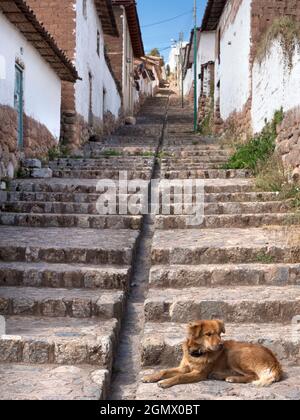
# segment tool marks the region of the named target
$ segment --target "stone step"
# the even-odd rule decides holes
[[[212,170],[217,170],[222,168],[222,163],[218,162],[214,163],[200,162],[196,162],[198,163],[184,163],[178,164],[174,163],[163,164],[161,165],[161,169],[163,173],[176,171],[177,172],[182,171],[186,171],[186,168],[189,168],[189,171],[198,171],[203,170],[201,171]]]
[[[290,202],[286,201],[272,201],[268,202],[246,202],[204,203],[204,215],[227,215],[263,213],[288,213],[294,211]],[[176,211],[178,215],[183,214],[190,215],[194,208],[194,204],[188,204],[189,201],[197,204],[196,198],[198,198],[195,193],[193,196],[191,195],[172,196],[170,209],[173,216]],[[174,200],[175,198],[179,200],[179,204],[174,204]],[[161,203],[160,209],[160,213],[162,213],[163,203]],[[202,199],[205,200],[206,196]],[[6,207],[4,204],[4,210]],[[184,203],[185,200],[187,204]]]
[[[120,156],[127,157],[125,156],[131,157],[131,156],[135,157],[146,156],[154,156],[157,150],[157,146],[135,146],[131,144],[125,144],[122,146],[116,146],[104,147],[106,148],[100,146],[96,147],[97,143],[92,143],[92,145],[85,146],[84,151],[83,149],[83,154],[85,158],[94,159],[101,159],[109,154],[116,154]]]
[[[283,381],[266,388],[259,388],[250,385],[242,386],[239,384],[232,384],[224,382],[211,381],[207,381],[195,384],[189,384],[182,386],[178,386],[164,390],[160,388],[157,384],[142,384],[142,378],[154,372],[153,370],[147,370],[140,372],[140,382],[136,394],[136,400],[151,401],[197,401],[198,404],[200,399],[200,401],[234,400],[238,401],[253,400],[263,401],[286,400],[294,400],[296,401],[300,399],[300,368],[296,366],[284,368],[285,376]]]
[[[226,288],[222,287],[212,288],[190,288],[183,291],[178,289],[151,289],[145,302],[145,319],[149,322],[175,322],[184,323],[199,319],[220,319],[230,323],[291,323],[296,316],[300,316],[300,288],[296,286],[277,287],[273,286],[245,286],[241,287],[230,287]]]
[[[251,171],[245,170],[212,170],[214,169],[208,170],[196,170],[190,169],[192,170],[186,170],[162,171],[161,176],[165,179],[213,179],[217,178],[221,179],[240,178],[248,178],[252,176]]]
[[[244,203],[249,202],[247,203],[255,202],[259,206],[261,202],[266,202],[277,201],[279,198],[279,193],[273,192],[243,192],[229,193],[223,192],[225,193],[213,193],[205,195],[205,202],[210,203],[218,203],[216,204],[225,203],[237,203],[242,202]]]
[[[154,236],[152,248],[152,263],[160,265],[184,265],[215,264],[269,263],[298,263],[300,260],[300,245],[299,241],[300,233],[300,228],[295,226],[291,227],[274,227],[243,229],[234,228],[230,229],[191,229],[187,232],[186,230],[158,230]]]
[[[84,179],[52,178],[47,180],[35,179],[23,179],[13,181],[10,186],[10,192],[35,193],[47,193],[86,194],[96,194],[96,189],[100,179]],[[237,193],[250,193],[254,191],[255,187],[253,179],[248,178],[240,179],[234,178],[232,179],[204,179],[203,181],[205,192],[209,194],[214,193],[224,193],[228,194]]]
[[[2,212],[25,213],[32,213],[36,214],[51,213],[59,215],[66,214],[78,214],[99,215],[96,205],[99,195],[93,203],[64,202],[22,201],[8,201],[1,204],[0,208]],[[273,201],[269,202],[237,202],[215,203],[204,203],[204,215],[210,215],[246,214],[263,213],[287,213],[292,212],[291,203],[280,201]],[[178,214],[191,215],[194,209],[194,205],[189,205],[181,202],[184,200],[182,195],[174,196],[171,197],[170,211],[170,215]],[[185,201],[189,200],[196,204],[196,195],[184,196]],[[161,199],[159,212],[162,214],[164,201]],[[174,204],[175,199],[180,200],[181,204]]]
[[[8,262],[14,261],[35,263],[44,261],[50,263],[69,263],[99,265],[131,265],[139,232],[131,230],[110,230],[78,229],[50,228],[44,229],[40,228],[12,227],[0,226],[0,260]]]
[[[288,213],[259,213],[255,214],[243,214],[239,213],[228,215],[205,215],[201,222],[196,221],[191,223],[191,216],[184,215],[180,216],[157,216],[155,223],[156,229],[164,230],[185,229],[193,229],[197,228],[208,229],[214,228],[218,229],[225,228],[257,228],[267,226],[288,226],[295,225],[300,227],[300,215],[292,212]]]
[[[172,159],[173,159],[179,163],[181,162],[181,159],[195,161],[199,160],[199,161],[203,159],[209,161],[220,161],[225,162],[229,159],[230,155],[227,151],[223,150],[212,149],[206,150],[201,147],[198,148],[195,146],[191,147],[169,147],[163,149],[163,153],[166,153],[167,155],[171,155]]]
[[[14,316],[6,318],[6,335],[0,337],[0,363],[20,363],[70,365],[96,365],[102,368],[111,369],[116,341],[118,333],[118,320],[103,321],[99,324],[99,319],[52,318],[26,317]]]
[[[51,203],[51,205],[58,203],[62,203],[62,206],[70,205],[73,210],[72,213],[76,213],[75,209],[82,204],[92,204],[92,206],[87,206],[88,212],[91,212],[94,205],[99,198],[99,193],[92,194],[65,192],[61,193],[41,192],[8,192],[2,203],[27,202]],[[279,197],[278,193],[268,192],[255,192],[251,193],[206,193],[204,199],[206,203],[221,205],[224,203],[249,203],[256,202],[260,207],[260,203],[277,201]],[[182,199],[182,195],[178,196],[171,191],[171,202],[176,198]],[[192,202],[196,202],[194,198]],[[62,207],[56,207],[59,208],[62,210]],[[160,199],[162,200],[162,195]]]
[[[53,170],[53,177],[60,178],[73,178],[94,179],[104,179],[119,180],[121,170],[116,169],[108,170],[69,170]],[[143,180],[151,180],[152,170],[127,170],[127,179],[130,180],[140,179]]]
[[[269,348],[275,353],[282,363],[288,364],[299,364],[300,360],[299,345],[300,347],[300,329],[296,325],[288,324],[226,324],[226,334],[221,337],[225,340],[232,340],[256,344],[260,344]],[[179,366],[182,359],[182,343],[186,340],[187,334],[187,328],[186,324],[167,323],[146,323],[144,327],[144,333],[141,346],[142,362],[144,367],[158,366],[169,367]]]
[[[157,125],[151,124],[138,124],[134,126],[124,126],[117,130],[116,135],[121,136],[125,136],[139,137],[142,139],[141,142],[147,137],[158,138],[162,135],[163,125],[163,116],[160,124],[155,124]]]
[[[116,266],[89,266],[81,264],[58,264],[36,263],[18,263],[20,262],[10,263],[0,262],[0,286],[44,287],[49,288],[72,288],[101,289],[108,290],[112,289],[121,290],[128,290],[131,276],[131,267],[127,266],[120,267]]]
[[[189,287],[208,287],[231,286],[255,286],[264,285],[268,286],[272,285],[277,286],[296,285],[300,285],[300,264],[243,264],[235,265],[227,264],[221,265],[212,264],[208,265],[199,265],[193,266],[187,265],[155,266],[151,268],[150,275],[150,288],[166,289],[171,288],[185,289]]]
[[[108,370],[102,369],[98,369],[94,366],[87,365],[83,366],[35,365],[27,364],[11,364],[5,363],[0,365],[0,400],[64,400],[68,401],[73,400],[93,400],[98,401],[107,399],[110,383],[110,374]]]
[[[127,216],[111,215],[105,216],[99,215],[63,214],[51,214],[43,213],[45,214],[31,213],[11,213],[0,213],[0,225],[9,226],[35,227],[44,228],[48,227],[67,228],[76,228],[110,230],[126,229],[133,230],[140,230],[142,226],[142,216]]]
[[[59,317],[86,318],[90,318],[95,316],[101,319],[108,319],[115,318],[120,320],[122,316],[125,302],[125,297],[124,292],[120,291],[95,290],[75,289],[64,289],[21,287],[0,287],[0,314],[4,316],[20,315],[24,316]]]
[[[70,158],[60,158],[50,162],[49,165],[53,168],[58,166],[82,167],[90,168],[91,167],[96,167],[101,168],[107,165],[125,165],[129,164],[140,165],[146,165],[150,166],[154,161],[154,157],[132,156],[118,156],[110,155],[110,151],[108,149],[107,155],[102,157],[98,159]]]

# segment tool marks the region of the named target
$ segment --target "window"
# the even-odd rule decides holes
[[[82,10],[84,18],[87,19],[87,0],[83,0],[82,3]]]
[[[97,53],[99,57],[100,55],[100,33],[98,29],[97,34]]]

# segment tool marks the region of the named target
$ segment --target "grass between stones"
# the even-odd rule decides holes
[[[264,163],[272,156],[275,150],[275,142],[277,135],[276,128],[283,120],[284,115],[283,110],[280,110],[275,113],[272,121],[265,126],[262,132],[245,144],[236,145],[236,150],[229,160],[223,167],[225,169],[247,169],[251,170],[256,174]]]

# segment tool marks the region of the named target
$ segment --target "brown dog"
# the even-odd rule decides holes
[[[275,382],[279,382],[282,378],[283,372],[280,364],[272,352],[268,349],[262,346],[231,341],[223,342],[221,336],[225,331],[225,327],[223,322],[218,320],[210,321],[198,321],[189,324],[188,331],[188,339],[183,345],[183,358],[179,367],[175,369],[164,370],[144,378],[142,382],[149,383],[154,383],[159,382],[160,388],[169,388],[176,385],[183,384],[196,383],[210,379],[242,384],[252,383],[257,386],[268,386]]]

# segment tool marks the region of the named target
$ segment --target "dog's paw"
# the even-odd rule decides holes
[[[163,389],[167,389],[173,386],[169,383],[167,382],[169,381],[162,381],[158,383],[158,386]]]
[[[224,380],[228,383],[232,383],[230,384],[235,383],[235,379],[231,377],[229,377]]]
[[[146,383],[147,384],[156,382],[154,380],[153,382],[153,377],[149,376],[146,376],[142,378],[142,383]]]

